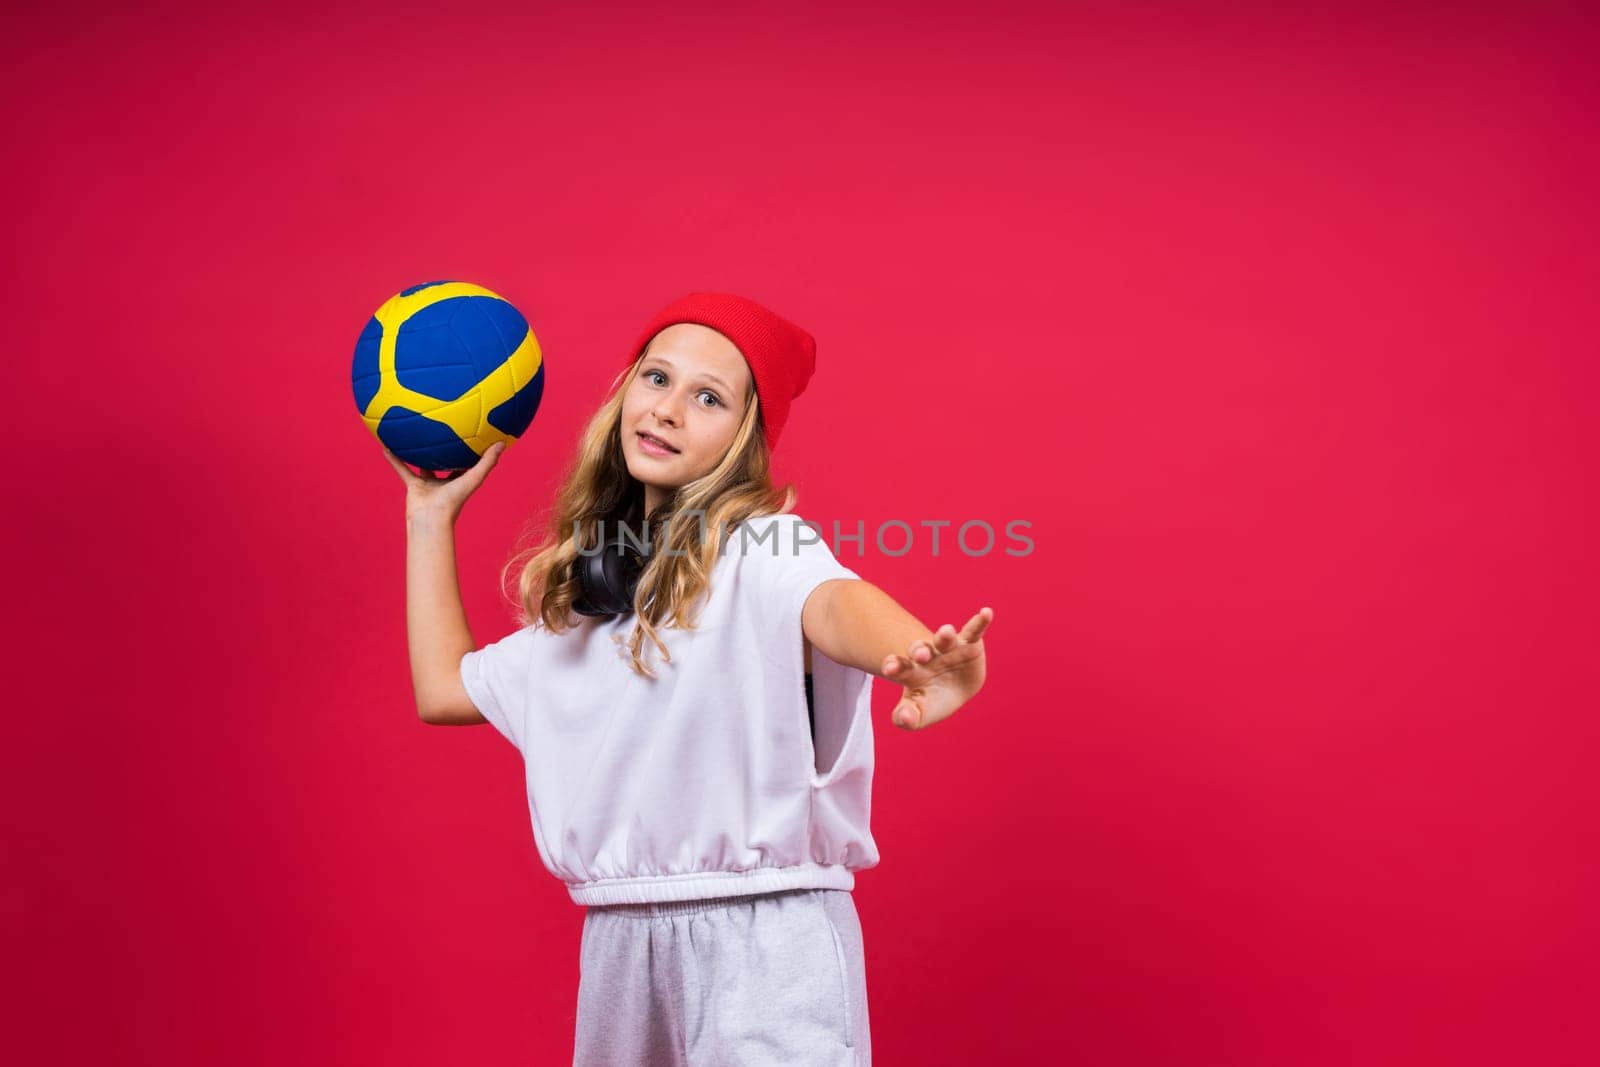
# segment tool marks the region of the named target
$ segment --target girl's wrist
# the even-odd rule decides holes
[[[406,520],[408,533],[425,535],[453,531],[456,515],[437,508],[427,508],[407,513]]]

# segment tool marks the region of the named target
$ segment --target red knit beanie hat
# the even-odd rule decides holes
[[[775,449],[793,400],[802,394],[815,369],[815,341],[809,333],[752,300],[728,293],[692,292],[662,309],[648,322],[629,355],[627,365],[632,366],[659,330],[676,323],[689,322],[710,327],[727,336],[740,350],[752,372],[769,450]]]

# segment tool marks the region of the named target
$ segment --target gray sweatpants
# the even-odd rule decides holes
[[[587,908],[582,931],[574,1067],[760,1067],[764,1065],[870,1065],[870,1035],[861,926],[849,890],[803,889],[753,895],[665,903],[594,906]]]

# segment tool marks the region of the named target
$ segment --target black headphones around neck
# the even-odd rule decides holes
[[[620,536],[603,544],[599,552],[592,554],[580,554],[575,564],[582,593],[572,606],[572,610],[581,615],[605,618],[631,613],[639,578],[646,564],[646,556]]]

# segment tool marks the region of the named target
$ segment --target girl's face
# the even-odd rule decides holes
[[[651,340],[623,400],[621,432],[623,451],[630,474],[645,486],[647,511],[656,507],[678,487],[709,472],[722,460],[741,422],[748,391],[753,388],[752,375],[737,346],[719,331],[694,323],[677,323],[663,329]],[[645,440],[647,434],[670,448]]]

